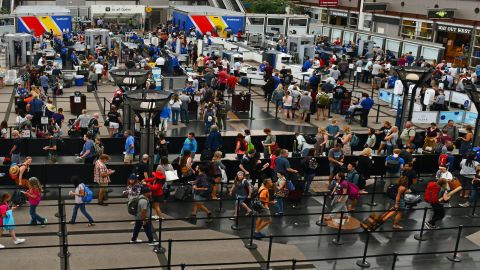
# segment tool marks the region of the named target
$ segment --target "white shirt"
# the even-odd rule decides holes
[[[297,136],[296,139],[298,143],[297,150],[309,149],[314,148],[314,146],[310,144],[308,144],[303,136],[301,134]]]
[[[333,77],[329,77],[324,81],[327,83],[329,83],[335,86],[336,85],[336,81]]]
[[[37,65],[39,66],[43,66],[45,64],[41,62],[45,60],[42,58],[41,57],[38,61]]]
[[[155,62],[155,65],[159,66],[163,66],[165,63],[165,59],[162,57],[158,57]]]
[[[234,64],[234,68],[236,71],[240,71],[241,63],[239,62],[235,62]]]
[[[104,66],[102,64],[98,63],[94,65],[95,73],[98,74],[102,74],[103,72]]]

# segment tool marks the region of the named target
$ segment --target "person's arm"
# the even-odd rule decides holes
[[[415,137],[415,133],[413,136],[409,136],[409,139],[406,145],[409,146],[413,141]],[[409,131],[407,135],[411,134],[410,133],[410,131]]]
[[[90,154],[90,150],[89,149],[85,150],[86,151],[82,154],[81,152],[80,158],[82,158],[82,159],[89,155]]]
[[[142,220],[145,225],[147,221],[147,214],[146,216],[147,210],[146,208],[142,208],[141,211],[140,215]]]
[[[249,171],[246,170],[242,163],[241,162],[239,166],[240,170],[241,170],[246,174],[250,174]]]
[[[350,140],[352,136],[351,134],[347,134],[347,136],[341,138],[342,143],[344,144],[350,141]]]
[[[11,149],[9,154],[12,155],[13,152],[17,149],[17,145],[14,144],[12,148]]]
[[[401,196],[405,191],[405,187],[401,186],[398,189],[398,190],[395,200],[395,208],[398,209],[399,207],[399,202],[401,198]]]

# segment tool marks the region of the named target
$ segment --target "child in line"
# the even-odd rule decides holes
[[[28,191],[22,191],[23,194],[27,197],[30,207],[30,213],[31,219],[30,224],[33,225],[37,225],[39,221],[40,223],[42,228],[46,226],[47,220],[47,218],[42,217],[37,214],[36,210],[41,200],[42,193],[43,191],[39,180],[35,177],[31,177],[28,181]]]
[[[9,203],[11,196],[9,193],[3,193],[1,197],[0,198],[0,236],[2,235],[4,230],[8,230],[13,240],[15,245],[25,242],[25,239],[19,238],[17,238],[14,231],[15,227],[13,216],[13,212],[16,208],[16,206],[14,206],[10,208]],[[0,248],[4,248],[6,247],[0,244]],[[4,221],[8,221],[5,223],[4,225]]]

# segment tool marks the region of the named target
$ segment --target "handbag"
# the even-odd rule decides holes
[[[225,170],[224,169],[220,169],[220,170],[222,177],[221,182],[224,183],[228,183],[228,177]]]
[[[165,171],[166,182],[167,181],[172,181],[179,180],[178,174],[177,171]]]
[[[456,179],[455,180],[449,181],[447,182],[450,188],[450,190],[455,190],[457,188],[462,186],[460,180]]]
[[[16,228],[13,215],[12,210],[8,210],[6,211],[6,215],[3,219],[3,229],[6,230],[13,230]]]
[[[279,147],[277,143],[276,142],[274,143],[273,144],[269,146],[269,150],[270,154],[271,154],[276,151]]]

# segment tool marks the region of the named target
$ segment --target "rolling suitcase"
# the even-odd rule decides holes
[[[245,112],[249,112],[250,110],[250,95],[246,94],[246,95],[241,94],[237,95],[233,94],[235,95],[232,95],[232,99],[231,110],[235,112],[241,112],[239,111]]]
[[[376,230],[384,223],[389,219],[396,215],[397,211],[394,207],[392,207],[381,215],[376,214],[370,215],[362,222],[361,221],[361,226],[364,230],[369,231],[374,231]]]
[[[300,202],[303,196],[305,187],[305,181],[301,180],[294,180],[292,182],[295,187],[295,189],[294,191],[290,191],[287,197],[287,200],[295,203]]]
[[[243,75],[240,79],[240,85],[245,86],[243,87],[248,87],[249,81],[248,77],[244,76]]]
[[[93,92],[93,84],[89,83],[87,85],[87,92]]]

